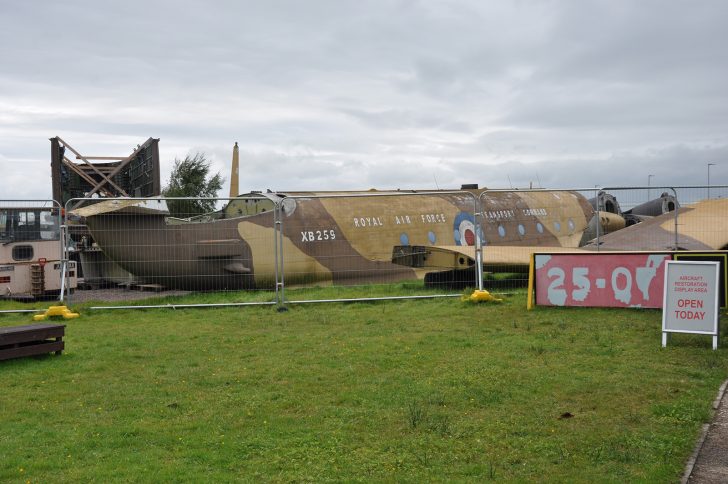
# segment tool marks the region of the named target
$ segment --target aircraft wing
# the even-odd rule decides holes
[[[415,268],[422,268],[436,270],[443,270],[464,269],[475,265],[475,246],[413,246],[395,246],[393,251],[392,262],[397,264]],[[584,250],[557,246],[553,247],[539,246],[483,246],[483,266],[486,271],[500,271],[509,270],[517,273],[529,267],[531,254],[539,252],[555,252],[578,253],[589,252]]]
[[[678,250],[722,250],[728,247],[728,227],[725,216],[728,211],[728,199],[703,200],[688,206],[684,206],[678,209],[678,236],[677,245]],[[669,212],[617,231],[600,237],[599,250],[634,251],[661,251],[675,249],[675,212]],[[583,248],[591,250],[597,250],[596,243],[592,242]]]
[[[165,199],[112,199],[108,200],[98,199],[89,199],[89,205],[69,211],[69,215],[73,215],[87,217],[114,212],[120,212],[142,214],[169,214]]]

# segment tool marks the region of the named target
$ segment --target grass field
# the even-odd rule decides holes
[[[525,293],[519,293],[496,305],[476,305],[450,299],[366,303],[294,305],[280,314],[272,307],[119,311],[89,311],[80,306],[81,318],[67,321],[65,354],[0,362],[0,482],[95,481],[353,481],[494,480],[572,482],[673,482],[678,480],[720,384],[728,375],[727,350],[710,351],[710,338],[676,335],[668,349],[660,348],[660,311],[540,308],[525,311]],[[300,293],[289,291],[289,297],[327,298],[339,294],[334,288]],[[0,326],[30,323],[30,315],[0,315]],[[221,297],[195,296],[174,301],[219,301]],[[393,296],[413,290],[405,286],[391,286]]]

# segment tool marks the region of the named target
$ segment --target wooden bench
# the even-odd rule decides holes
[[[10,359],[55,352],[59,356],[64,348],[63,338],[65,331],[65,325],[61,324],[31,324],[29,325],[6,327],[0,327],[0,361]]]

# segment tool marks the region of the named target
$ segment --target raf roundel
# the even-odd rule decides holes
[[[475,225],[473,215],[465,212],[461,212],[455,217],[453,230],[454,240],[456,245],[465,246],[474,246],[476,242],[476,238]]]

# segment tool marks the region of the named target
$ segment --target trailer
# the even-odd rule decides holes
[[[58,296],[62,288],[63,254],[60,225],[60,208],[53,206],[1,206],[0,211],[0,298],[23,300],[48,299]],[[65,264],[66,276],[66,288],[73,291],[77,285],[77,277],[76,262],[69,261]]]

